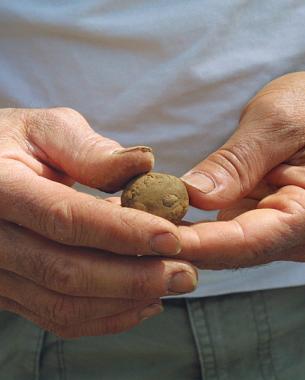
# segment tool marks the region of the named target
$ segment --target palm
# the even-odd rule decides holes
[[[305,261],[304,249],[305,243],[305,238],[303,229],[305,216],[304,210],[305,206],[305,190],[297,186],[289,185],[281,188],[275,192],[264,197],[260,200],[248,198],[242,199],[231,207],[221,211],[216,222],[200,222],[187,227],[181,225],[180,229],[182,234],[183,248],[181,258],[192,261],[200,267],[214,269],[245,267],[281,260],[288,260]]]

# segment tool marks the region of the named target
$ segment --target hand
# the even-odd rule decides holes
[[[180,227],[183,250],[178,257],[193,261],[199,267],[216,269],[246,267],[278,260],[305,261],[305,106],[305,71],[281,77],[271,82],[259,92],[248,104],[242,113],[239,127],[230,139],[218,150],[196,166],[183,177],[189,191],[191,202],[195,207],[206,209],[224,209],[219,213],[219,222],[197,223],[189,227]]]
[[[118,190],[133,176],[150,170],[153,164],[153,155],[148,147],[135,147],[124,149],[117,143],[94,133],[84,118],[74,110],[62,108],[50,109],[25,110],[0,109],[0,307],[19,314],[62,337],[68,338],[86,335],[99,335],[120,332],[135,326],[143,319],[161,311],[160,297],[169,294],[191,291],[196,285],[196,272],[192,266],[179,260],[167,259],[159,255],[175,255],[179,250],[179,232],[176,226],[163,219],[135,210],[123,208],[110,202],[77,191],[69,187],[74,181],[109,192]],[[156,257],[144,257],[152,254]]]

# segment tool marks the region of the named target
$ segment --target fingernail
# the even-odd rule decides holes
[[[161,313],[163,310],[163,308],[161,304],[151,304],[142,310],[139,317],[141,321],[142,321],[156,315]]]
[[[214,181],[208,176],[202,172],[196,171],[192,172],[190,172],[184,175],[181,179],[187,184],[197,189],[201,192],[205,194],[207,194],[214,190],[216,186]]]
[[[180,272],[175,274],[171,277],[169,281],[168,288],[169,293],[173,293],[177,294],[182,293],[192,292],[197,286],[198,281],[196,277],[195,277],[191,274],[187,272]]]
[[[177,237],[171,233],[164,233],[155,236],[151,239],[150,243],[150,247],[153,252],[154,253],[162,255],[175,255],[181,252],[181,248],[180,243]]]
[[[112,153],[113,154],[122,154],[135,151],[140,151],[144,153],[148,152],[152,153],[152,148],[151,148],[147,146],[134,146],[136,147],[131,147],[119,149],[114,150]]]

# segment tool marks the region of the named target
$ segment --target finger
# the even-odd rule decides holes
[[[105,199],[105,201],[121,206],[121,201],[120,197],[109,197]]]
[[[48,319],[43,319],[23,306],[12,300],[0,296],[0,309],[6,310],[19,315],[33,322],[45,330],[49,331],[62,338],[67,339],[78,338],[82,336],[94,336],[114,334],[128,330],[135,326],[144,320],[158,314],[163,310],[161,305],[158,303],[147,306],[144,308],[136,308],[117,315],[117,316],[98,319],[76,325],[72,325],[65,326],[59,325]]]
[[[76,326],[71,326],[67,328],[62,328],[54,333],[67,339],[76,338],[83,336],[89,336],[112,335],[127,331],[131,329],[147,319],[151,318],[158,315],[163,311],[163,307],[159,303],[155,303],[143,308],[136,308],[122,313],[115,316],[95,320],[88,323],[83,323]]]
[[[12,224],[1,222],[0,227],[0,267],[5,270],[13,272],[42,286],[60,293],[78,296],[143,299],[158,298],[165,295],[183,293],[193,291],[197,284],[197,274],[193,266],[180,260],[175,261],[167,259],[140,257],[123,257],[88,249],[69,247],[53,242]]]
[[[138,301],[129,299],[95,298],[97,297],[75,297],[61,294],[42,287],[22,277],[8,271],[0,270],[0,292],[1,296],[11,299],[30,310],[43,319],[48,319],[60,325],[71,325],[94,319],[108,317],[140,306],[144,307],[154,302],[159,302],[158,298]]]
[[[164,219],[135,209],[126,208],[98,199],[91,195],[79,192],[64,185],[33,175],[32,171],[22,164],[16,161],[8,167],[0,164],[0,168],[2,175],[0,179],[0,217],[14,223],[21,225],[46,237],[64,244],[97,248],[117,253],[135,255],[157,254],[168,255],[174,255],[180,250],[178,229],[175,225]]]
[[[293,185],[298,186],[305,189],[305,166],[296,166],[285,164],[281,164],[275,168],[269,173],[267,174],[266,179],[269,182],[274,185],[279,186]]]
[[[217,216],[217,220],[222,221],[227,221],[231,220],[244,213],[251,210],[256,209],[257,205],[259,201],[252,199],[251,199],[246,198],[241,200],[231,207],[229,208],[224,209],[219,212]]]
[[[111,192],[117,191],[136,175],[150,171],[154,165],[154,160],[151,148],[143,146],[130,147],[125,149],[118,143],[94,132],[82,115],[73,109],[65,108],[55,108],[40,110],[36,109],[29,111],[26,120],[28,142],[38,147],[37,158],[67,174],[76,181],[91,187],[98,188],[104,191]]]
[[[252,210],[240,215],[231,221],[221,221],[194,225],[191,227],[181,227],[181,232],[183,248],[179,257],[192,262],[202,268],[209,269],[217,269],[247,267],[266,263],[277,260],[287,259],[287,250],[292,241],[291,228],[286,227],[290,222],[291,216],[280,210],[268,209]]]
[[[266,185],[263,180],[248,196],[248,197],[240,200],[234,204],[230,207],[223,209],[219,211],[217,216],[217,220],[224,221],[231,220],[244,213],[251,210],[256,208],[260,200],[267,196],[272,194],[276,191],[276,187],[272,185]]]
[[[272,194],[278,190],[278,188],[275,184],[267,183],[266,176],[262,181],[258,183],[258,184],[247,196],[247,198],[250,198],[256,200],[260,200],[271,194]]]

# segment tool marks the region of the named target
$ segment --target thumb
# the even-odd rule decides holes
[[[133,177],[151,170],[154,163],[154,159],[151,148],[143,146],[130,147],[125,149],[115,141],[104,137],[94,132],[82,115],[73,109],[65,108],[52,108],[54,109],[34,110],[29,111],[29,116],[27,122],[27,138],[43,153],[43,157],[37,157],[56,169],[62,171],[79,183],[108,192],[114,192],[120,189]]]
[[[304,95],[305,72],[298,72],[285,75],[270,82],[257,93],[249,102],[243,110],[238,128],[232,136],[221,148],[184,175],[183,179],[188,187],[191,203],[198,208],[211,209],[216,209],[228,207],[251,192],[268,172],[282,162],[287,160],[297,152],[304,148],[305,142],[304,135],[305,106]]]
[[[251,192],[271,169],[295,153],[300,147],[300,140],[296,138],[294,133],[284,128],[280,131],[266,126],[258,128],[253,122],[246,124],[242,124],[226,143],[218,150],[210,155],[188,172],[181,178],[185,183],[189,192],[190,202],[195,207],[208,210],[225,208],[228,207]]]

